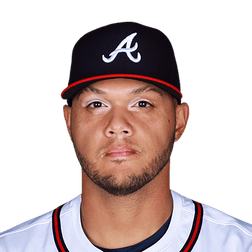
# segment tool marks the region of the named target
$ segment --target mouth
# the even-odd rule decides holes
[[[109,157],[125,157],[130,156],[134,154],[136,154],[136,152],[114,152],[112,153],[108,153],[104,156]]]

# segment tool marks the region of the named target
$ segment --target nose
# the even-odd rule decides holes
[[[105,130],[105,135],[110,138],[117,137],[118,139],[122,139],[126,137],[132,136],[133,132],[133,129],[131,123],[129,122],[130,118],[128,111],[127,112],[123,110],[116,109],[115,108],[113,112],[112,110],[109,116],[108,123]]]

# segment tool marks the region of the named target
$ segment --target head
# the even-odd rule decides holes
[[[68,106],[64,106],[64,114],[68,130],[78,158],[83,170],[84,178],[113,195],[122,196],[136,192],[155,179],[163,170],[168,171],[170,158],[174,142],[178,140],[184,131],[187,122],[189,111],[187,104],[181,104],[181,95],[177,69],[174,55],[168,40],[160,31],[133,23],[123,23],[101,28],[86,35],[77,42],[74,51],[69,86],[62,93],[63,98],[68,99]],[[90,66],[86,68],[82,64],[88,64],[87,56],[91,52],[90,45],[95,45],[100,51],[102,41],[100,37],[112,32],[118,33],[119,26],[123,26],[122,32],[131,34],[119,43],[111,53],[100,55],[99,67],[91,60]],[[147,30],[153,38],[153,32],[159,35],[169,48],[161,50],[165,57],[161,56],[160,51],[153,49],[149,56],[155,64],[148,67],[146,61],[149,50],[148,45],[144,45],[144,39]],[[138,47],[137,41],[134,46],[133,38],[142,31],[146,31],[139,38],[139,52],[132,54]]]
[[[74,145],[75,150],[80,163],[85,174],[91,181],[111,194],[116,195],[127,195],[140,189],[154,179],[164,168],[169,169],[169,163],[174,141],[178,140],[184,131],[188,116],[188,106],[185,104],[177,105],[177,101],[167,92],[151,84],[140,81],[120,78],[116,79],[99,81],[82,90],[79,94],[74,97],[72,107],[64,106],[64,112],[68,130]]]

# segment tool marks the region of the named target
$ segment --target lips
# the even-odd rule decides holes
[[[106,154],[105,156],[112,157],[126,157],[137,153],[137,151],[127,146],[124,146],[120,147],[114,147],[109,150]]]
[[[112,148],[108,151],[108,155],[110,153],[114,153],[114,152],[118,153],[123,152],[136,152],[135,150],[125,145],[126,146],[118,147],[114,147]]]

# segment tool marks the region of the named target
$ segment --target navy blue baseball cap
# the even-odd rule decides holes
[[[78,40],[73,49],[69,82],[68,87],[64,89],[61,95],[63,99],[67,99],[68,105],[71,106],[73,97],[85,87],[95,82],[102,80],[116,78],[126,78],[138,80],[153,84],[166,91],[176,98],[180,105],[182,96],[180,89],[180,84],[177,66],[172,46],[168,38],[159,30],[136,23],[132,22],[124,22],[112,24],[99,28],[88,33],[83,36]]]

